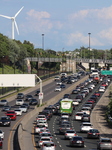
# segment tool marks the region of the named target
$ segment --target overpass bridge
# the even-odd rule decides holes
[[[42,64],[44,62],[60,62],[60,72],[65,72],[63,71],[72,72],[76,72],[76,64],[78,63],[84,67],[81,68],[89,69],[90,71],[91,66],[94,66],[96,69],[99,65],[101,67],[105,66],[109,68],[110,64],[112,64],[112,60],[100,59],[95,59],[79,58],[72,58],[70,57],[66,58],[66,61],[63,61],[63,58],[56,58],[46,57],[48,58],[44,57],[28,57],[24,59],[26,62],[26,64],[28,68],[28,70],[31,70],[31,67],[30,62],[38,62],[39,65],[39,63]]]

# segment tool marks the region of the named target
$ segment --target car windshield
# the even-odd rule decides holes
[[[11,120],[7,117],[2,117],[1,120]]]
[[[15,112],[11,111],[12,112],[7,112],[7,114],[15,114]]]
[[[101,142],[111,143],[110,142],[112,141],[109,139],[102,139]]]
[[[8,102],[5,100],[1,100],[1,102]]]
[[[75,131],[66,131],[66,133],[75,133]]]
[[[73,140],[77,140],[81,141],[82,139],[82,137],[73,137]]]

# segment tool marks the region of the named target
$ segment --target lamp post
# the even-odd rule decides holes
[[[90,56],[90,37],[91,33],[88,33],[89,37],[89,58]]]
[[[44,51],[44,34],[42,34],[42,48]]]

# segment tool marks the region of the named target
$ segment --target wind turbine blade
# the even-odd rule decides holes
[[[16,21],[14,21],[15,26],[18,34],[19,36],[19,32],[18,27]]]
[[[8,16],[2,15],[0,15],[2,17],[4,17],[10,19],[13,18]]]
[[[24,7],[24,5],[15,15],[14,17],[16,17]]]

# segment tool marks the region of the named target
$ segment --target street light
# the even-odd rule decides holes
[[[44,51],[44,34],[42,34],[42,48]]]
[[[88,33],[89,37],[89,56],[90,54],[90,37],[91,33]]]

